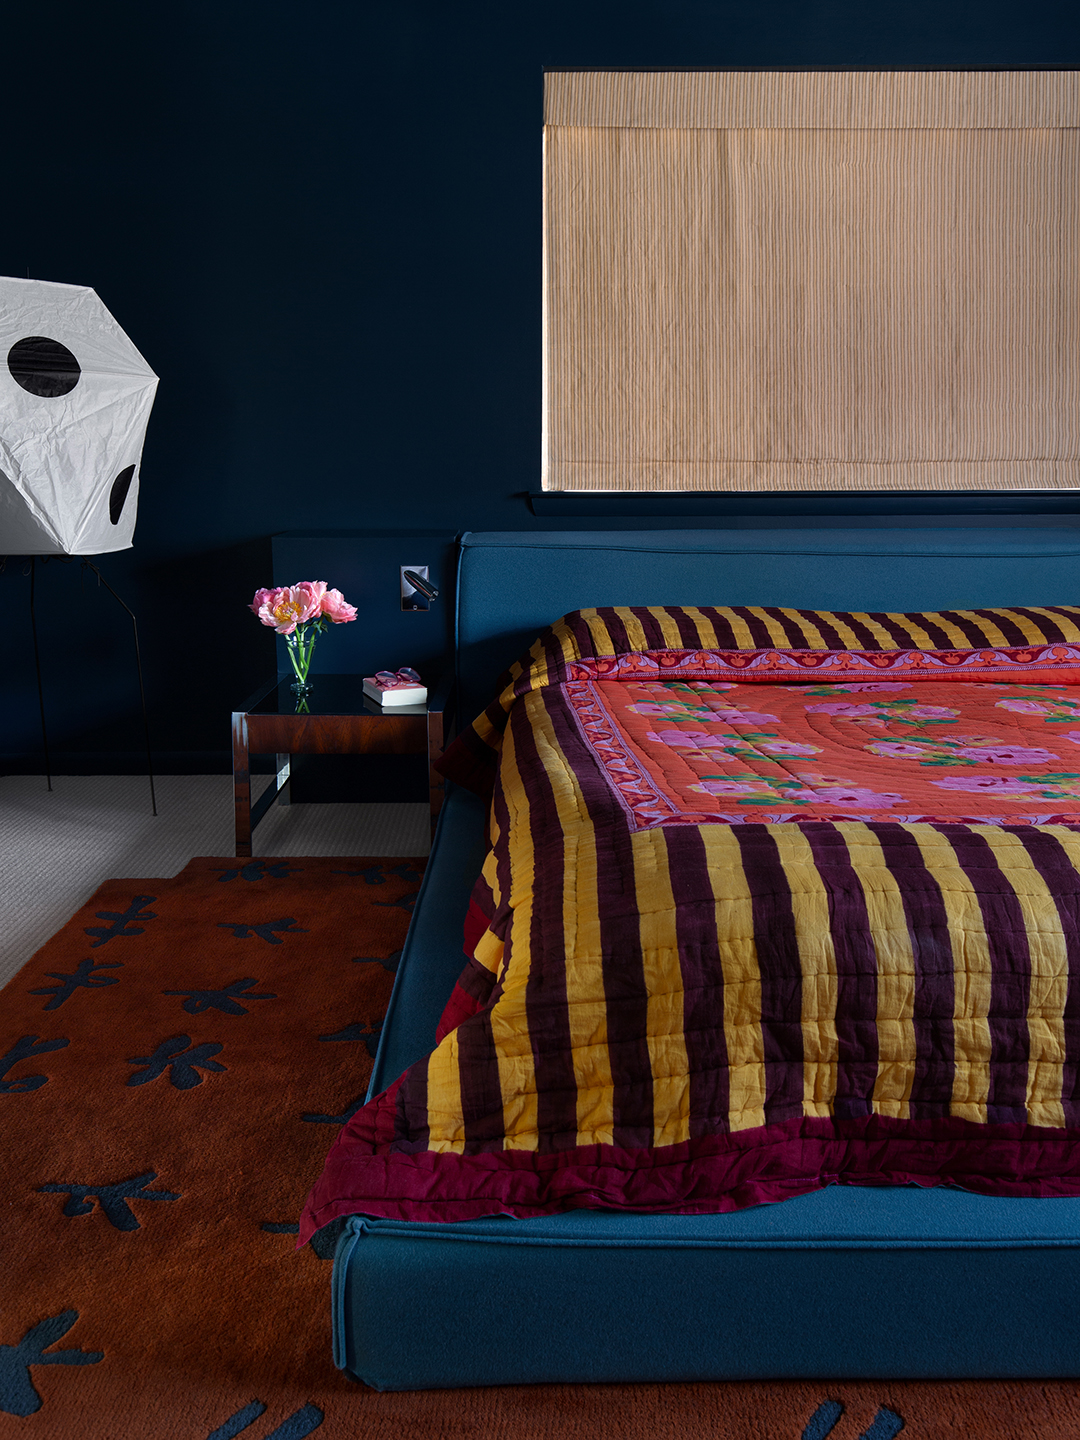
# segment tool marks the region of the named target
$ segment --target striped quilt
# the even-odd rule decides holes
[[[346,1123],[309,1198],[300,1236],[350,1212],[431,1222],[541,1214],[577,1206],[702,1214],[777,1200],[832,1183],[954,1185],[989,1194],[1080,1196],[1080,607],[1056,606],[910,615],[842,614],[767,608],[622,608],[575,612],[551,628],[507,675],[498,698],[446,754],[447,775],[491,795],[490,850],[469,911],[467,965],[442,1019],[434,1050]]]

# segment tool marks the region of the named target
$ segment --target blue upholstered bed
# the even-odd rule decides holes
[[[954,1189],[832,1187],[780,1203],[711,1217],[576,1211],[533,1220],[495,1218],[442,1226],[351,1218],[340,1236],[332,1272],[336,1363],[377,1389],[401,1389],[553,1381],[920,1377],[1068,1377],[1080,1374],[1080,1199],[987,1198]],[[592,605],[776,605],[819,609],[902,611],[1074,602],[1080,593],[1080,539],[1072,529],[831,530],[472,533],[462,536],[456,594],[459,704],[465,720],[489,702],[495,677],[559,614]],[[373,1095],[432,1047],[437,1021],[463,965],[462,924],[484,851],[485,805],[472,794],[450,787],[373,1068]]]

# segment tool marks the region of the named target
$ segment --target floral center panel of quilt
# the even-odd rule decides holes
[[[1080,823],[1080,686],[874,681],[794,686],[717,681],[571,680],[562,687],[585,739],[635,828],[680,824],[846,820],[938,821],[990,824]]]

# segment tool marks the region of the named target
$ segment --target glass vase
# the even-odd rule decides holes
[[[292,634],[286,636],[287,650],[294,674],[290,689],[301,701],[310,694],[313,686],[309,676],[310,666],[318,631],[315,627],[298,626]]]

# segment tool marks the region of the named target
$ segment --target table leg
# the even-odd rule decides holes
[[[278,791],[276,802],[280,805],[286,806],[291,804],[291,755],[287,753],[277,753],[275,758],[276,762],[276,774],[275,781]]]
[[[248,857],[252,855],[251,799],[247,715],[242,712],[234,712],[232,718],[233,769],[235,826],[235,853],[237,857]]]

